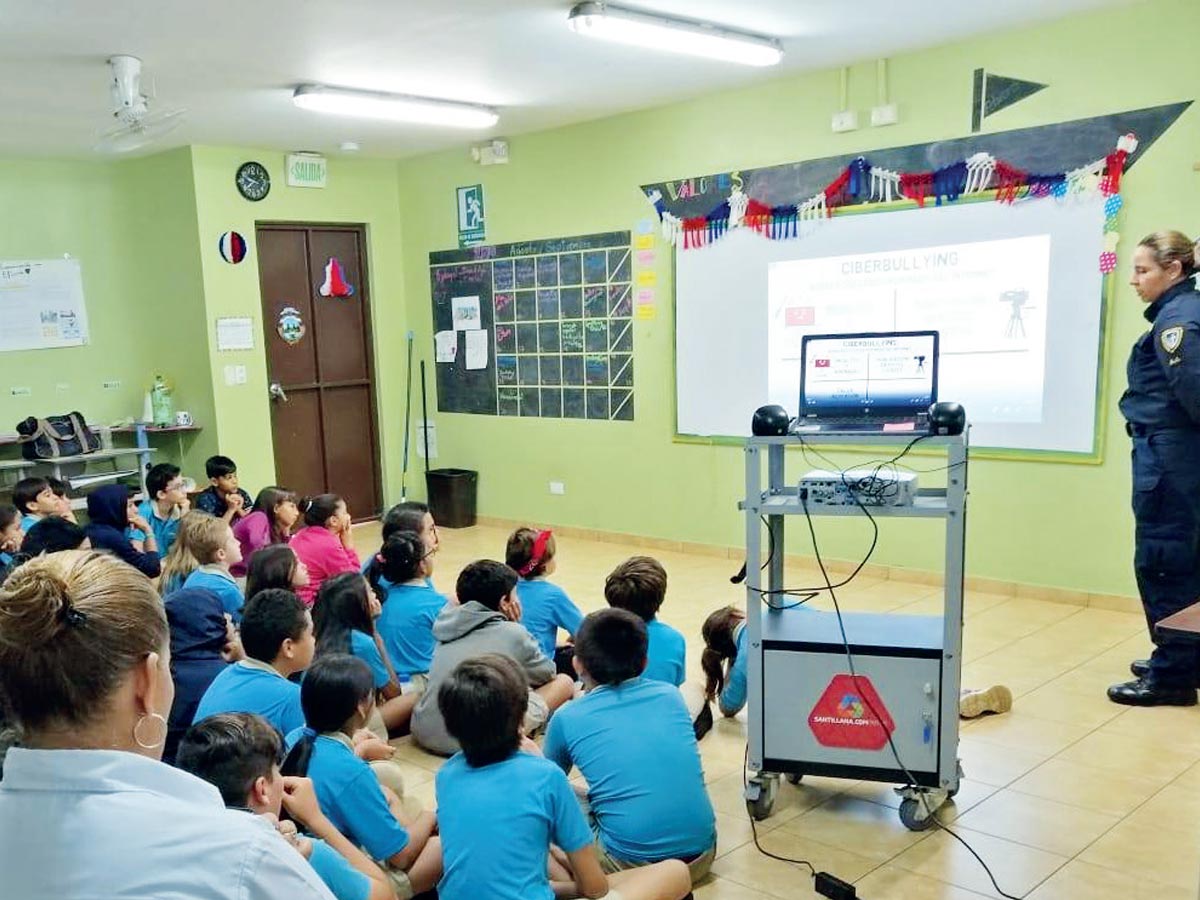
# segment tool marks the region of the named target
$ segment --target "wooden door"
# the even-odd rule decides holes
[[[381,491],[364,229],[360,226],[324,226],[297,224],[259,224],[256,230],[277,482],[303,496],[329,492],[343,496],[355,520],[375,517],[381,510]],[[339,263],[343,281],[354,290],[350,296],[323,296],[330,260]]]

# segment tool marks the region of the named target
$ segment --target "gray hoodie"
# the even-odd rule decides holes
[[[473,601],[459,606],[446,605],[435,620],[432,630],[437,643],[428,677],[428,683],[414,711],[411,723],[411,732],[417,743],[427,750],[444,755],[451,755],[460,749],[458,743],[447,732],[437,702],[438,691],[460,662],[489,653],[499,653],[510,657],[524,670],[531,688],[539,687],[553,679],[556,673],[555,663],[543,654],[537,642],[520,623],[507,620],[500,612],[491,610],[479,603]]]

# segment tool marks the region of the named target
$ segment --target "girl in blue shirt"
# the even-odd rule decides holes
[[[283,775],[304,775],[313,781],[321,809],[337,829],[385,867],[400,896],[411,896],[429,891],[439,882],[442,872],[441,842],[434,834],[437,825],[434,813],[426,811],[409,820],[394,794],[390,803],[369,764],[355,755],[353,737],[369,719],[375,703],[374,680],[367,665],[355,656],[331,653],[317,658],[308,670],[301,688],[301,702],[308,728],[292,748],[282,768]]]
[[[436,643],[432,630],[434,621],[448,601],[446,597],[433,588],[430,579],[433,569],[433,549],[419,533],[412,531],[399,531],[390,535],[368,569],[368,580],[382,606],[377,627],[388,655],[399,677],[406,681],[429,672]]]
[[[557,632],[561,627],[571,640],[583,619],[583,613],[560,587],[547,581],[547,577],[556,571],[556,542],[551,531],[522,527],[513,532],[508,539],[506,547],[506,563],[522,577],[516,589],[522,608],[521,622],[538,643],[543,653],[555,661],[557,672],[575,676],[570,661],[574,651],[569,645],[557,646]]]
[[[16,507],[5,504],[0,504],[0,571],[7,570],[12,564],[14,554],[20,549],[24,536],[21,526],[21,518]]]
[[[361,574],[355,573],[342,573],[324,582],[319,590],[313,610],[317,657],[328,654],[351,654],[366,663],[372,674],[374,686],[377,693],[378,711],[387,732],[406,732],[418,694],[403,695],[375,624],[382,607]]]
[[[710,614],[702,627],[702,635],[705,645],[700,662],[706,677],[705,694],[709,702],[716,700],[721,713],[727,717],[733,717],[746,705],[748,656],[746,651],[745,612],[729,605]]]

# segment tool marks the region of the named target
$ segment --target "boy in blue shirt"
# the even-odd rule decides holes
[[[437,890],[442,900],[471,900],[484,895],[490,900],[549,900],[556,896],[603,897],[611,888],[627,900],[678,900],[690,891],[690,881],[683,863],[673,860],[607,878],[599,865],[589,828],[565,774],[538,753],[536,745],[520,734],[527,701],[526,676],[513,660],[501,654],[483,654],[460,663],[438,690],[438,704],[446,726],[463,749],[443,765],[435,779],[445,872]],[[561,849],[562,853],[551,853],[551,845]]]
[[[60,511],[60,502],[54,492],[48,479],[37,475],[19,480],[13,487],[12,493],[13,503],[21,515],[21,529],[27,533],[38,521],[48,516],[57,515]]]
[[[311,615],[293,592],[281,589],[268,589],[259,592],[245,605],[241,629],[241,642],[246,658],[225,668],[211,683],[201,699],[193,721],[198,722],[218,713],[241,712],[259,714],[284,735],[305,724],[300,695],[300,685],[289,680],[290,676],[306,669],[312,661],[315,645]]]
[[[521,622],[538,643],[543,653],[555,662],[559,674],[570,674],[570,646],[557,647],[557,633],[560,628],[572,638],[584,616],[578,607],[560,587],[546,580],[556,569],[556,542],[551,531],[520,527],[509,536],[506,546],[506,563],[521,576],[516,595],[522,606]]]
[[[146,488],[147,498],[138,505],[138,512],[150,526],[157,541],[159,557],[165,557],[176,538],[180,520],[190,506],[179,467],[169,463],[160,463],[151,467],[146,477]]]
[[[253,501],[249,494],[239,487],[236,463],[227,456],[217,455],[206,459],[206,474],[210,481],[210,486],[196,496],[195,505],[197,509],[224,520],[231,525],[251,512]]]
[[[647,679],[666,682],[677,687],[684,684],[686,669],[686,641],[680,632],[656,618],[665,597],[667,586],[667,572],[657,560],[646,556],[635,556],[621,563],[607,577],[605,583],[605,597],[610,607],[627,610],[641,618],[645,624],[648,638],[647,665],[642,675]]]
[[[206,589],[218,597],[224,610],[236,624],[241,621],[244,599],[242,592],[229,568],[242,560],[241,545],[226,521],[201,514],[194,525],[189,517],[189,527],[184,530],[184,549],[190,553],[201,566],[188,575],[180,587]]]
[[[550,723],[544,747],[546,758],[558,764],[565,773],[576,765],[588,783],[588,800],[600,863],[610,873],[669,859],[687,862],[693,883],[707,875],[715,855],[716,834],[715,817],[705,786],[699,751],[688,712],[679,691],[671,685],[645,678],[647,635],[643,620],[626,610],[608,609],[588,615],[577,634],[574,663],[588,693],[560,710]]]
[[[253,714],[234,713],[214,716],[192,726],[184,736],[178,750],[176,766],[217,787],[227,807],[267,817],[308,861],[337,900],[394,900],[395,894],[385,873],[337,829],[322,812],[310,779],[282,776],[279,767],[283,745],[278,734],[267,721]],[[294,823],[302,822],[310,836],[297,834]],[[280,823],[279,816],[285,808],[292,821]]]

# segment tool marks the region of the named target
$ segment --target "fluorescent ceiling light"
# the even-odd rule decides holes
[[[495,110],[488,107],[452,101],[381,92],[330,87],[319,85],[305,84],[297,87],[293,95],[293,103],[300,108],[338,115],[464,128],[485,129],[497,123],[499,117]]]
[[[766,37],[728,29],[705,22],[662,16],[610,5],[604,2],[582,2],[573,7],[568,16],[568,25],[578,33],[651,49],[669,51],[755,66],[773,66],[782,59],[783,51],[779,41]]]

